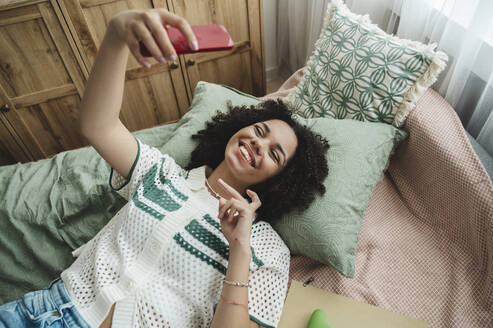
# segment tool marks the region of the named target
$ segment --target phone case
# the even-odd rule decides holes
[[[206,25],[201,25],[191,26],[197,40],[199,49],[196,51],[192,50],[188,45],[187,41],[179,29],[169,26],[165,26],[170,40],[174,47],[177,54],[182,54],[213,51],[228,50],[233,49],[234,43],[226,29],[223,25],[215,24],[210,24]],[[152,56],[141,40],[140,45],[140,52],[145,57],[150,57]]]

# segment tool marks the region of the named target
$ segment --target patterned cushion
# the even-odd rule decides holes
[[[384,32],[370,22],[368,16],[360,16],[350,12],[341,0],[333,0],[328,6],[323,28],[312,55],[306,65],[303,78],[295,90],[288,95],[287,100],[294,109],[304,117],[330,117],[338,119],[353,119],[363,121],[388,123],[398,127],[402,126],[408,114],[414,107],[417,100],[435,81],[438,75],[444,68],[447,57],[443,52],[435,51],[436,44],[425,45],[418,42],[400,39]]]

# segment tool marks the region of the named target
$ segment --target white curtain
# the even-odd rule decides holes
[[[493,156],[493,0],[346,0],[347,5],[351,11],[360,14],[369,14],[372,21],[385,31],[406,39],[418,40],[424,43],[434,42],[438,44],[438,48],[449,55],[447,67],[433,87],[438,92],[449,102],[456,111],[467,131]],[[307,1],[291,0],[278,0],[278,54],[280,71],[293,72],[304,65],[313,50],[313,44],[318,38],[322,24],[326,6],[328,1],[316,0]]]
[[[279,70],[282,77],[286,78],[299,68],[305,65],[308,58],[314,49],[314,45],[319,36],[322,26],[326,8],[330,0],[278,0],[277,20],[278,24],[277,29],[277,43],[278,65]]]

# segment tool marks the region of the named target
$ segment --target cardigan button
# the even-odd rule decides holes
[[[151,242],[151,249],[156,252],[159,251],[159,244],[158,242],[154,240],[154,241]]]
[[[134,287],[134,283],[131,281],[127,281],[125,285],[126,285],[127,289],[132,289]]]

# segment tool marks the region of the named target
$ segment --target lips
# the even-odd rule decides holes
[[[253,152],[250,146],[247,144],[240,141],[239,146],[243,146],[247,151],[248,152],[250,157],[252,160],[252,164],[241,154],[241,150],[239,150],[240,153],[243,158],[245,158],[246,161],[250,163],[249,164],[255,168],[256,166],[256,160]]]

